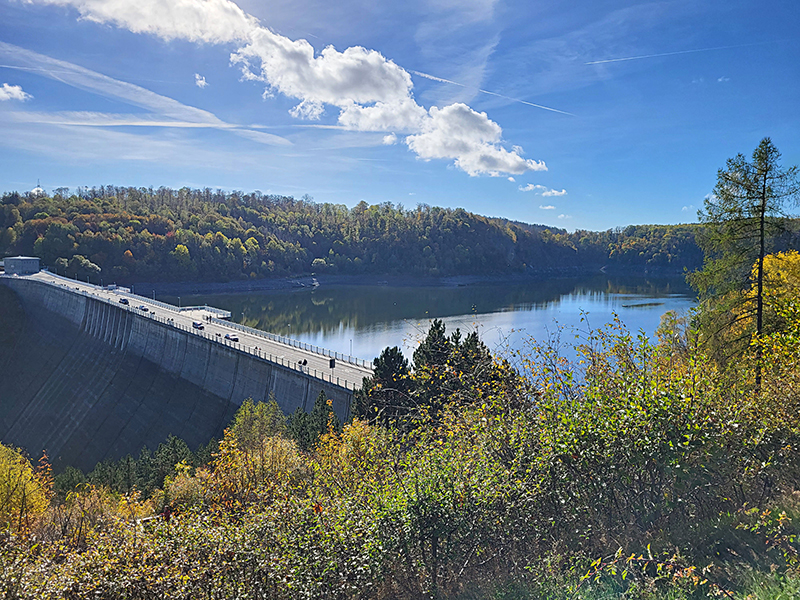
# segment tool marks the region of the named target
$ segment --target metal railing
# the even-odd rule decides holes
[[[202,310],[216,315],[221,319],[230,319],[232,315],[230,311],[228,311],[214,307],[206,305],[200,306],[193,306],[181,307],[177,309],[180,312],[186,312],[198,310]]]
[[[176,313],[198,310],[202,310],[219,316],[212,318],[212,322],[225,326],[232,327],[249,334],[317,354],[363,368],[372,370],[372,362],[311,344],[305,343],[298,340],[242,325],[228,320],[232,316],[229,311],[206,305],[202,306],[178,307],[129,292],[122,292],[121,295],[127,296],[140,302],[145,302]],[[54,275],[67,282],[75,281],[58,275]],[[92,287],[99,287],[86,283]]]
[[[141,316],[150,318],[173,328],[196,335],[205,339],[216,342],[235,350],[250,355],[279,366],[296,371],[345,389],[353,391],[360,388],[361,382],[351,382],[346,379],[300,364],[293,360],[280,355],[276,355],[254,346],[249,346],[223,337],[218,334],[212,334],[204,330],[166,319],[153,313],[143,314],[135,312]],[[225,325],[239,325],[232,323],[212,318],[211,322],[220,322]],[[125,307],[130,311],[130,307]]]
[[[198,306],[176,307],[173,305],[133,293],[129,288],[117,287],[113,290],[119,295],[125,296],[140,303],[145,302],[176,313],[198,310],[203,310],[212,314],[217,315],[221,318],[226,319],[232,317],[229,311],[206,305]],[[103,286],[98,286],[91,283],[65,277],[47,270],[49,275],[64,281],[66,283],[77,283],[98,289],[107,291],[110,289]]]
[[[368,369],[372,369],[372,362],[368,361],[333,351],[284,336],[279,335],[246,326],[238,323],[212,318],[210,322],[234,328],[245,333],[266,339],[327,357],[332,358],[356,366]]]
[[[26,281],[42,285],[50,285],[64,287],[71,293],[76,293],[80,295],[155,321],[169,327],[190,333],[260,359],[285,368],[300,372],[342,388],[353,391],[360,388],[361,382],[352,382],[321,370],[313,369],[279,355],[275,355],[253,346],[249,346],[226,339],[222,336],[176,322],[171,318],[166,318],[152,312],[142,313],[135,306],[120,304],[109,299],[89,293],[72,284],[81,282],[57,275],[55,276],[65,281],[60,284],[25,278]],[[370,369],[372,365],[366,361],[279,336],[228,321],[212,317],[210,322],[240,330],[249,334],[280,342],[293,347],[302,349]],[[166,309],[176,313],[181,312],[171,305],[144,298],[149,304],[163,305]],[[1,278],[13,279],[11,275],[0,275]]]

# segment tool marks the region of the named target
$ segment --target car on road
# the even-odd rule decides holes
[[[225,334],[225,339],[228,340],[235,342],[239,342],[239,340],[238,336],[229,334]]]
[[[120,298],[119,301],[119,303],[125,305],[129,305],[129,300],[126,298]]]
[[[144,312],[149,312],[149,309],[144,305],[139,305],[138,309]]]
[[[199,330],[203,330],[204,328],[204,326],[202,322],[197,321],[193,321],[192,326],[194,328]]]

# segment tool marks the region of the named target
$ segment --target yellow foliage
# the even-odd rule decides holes
[[[300,484],[307,476],[307,468],[294,441],[278,436],[263,438],[249,449],[240,449],[235,434],[227,429],[215,458],[211,474],[206,476],[204,472],[195,477],[202,476],[206,499],[213,507],[231,510],[247,504],[263,497],[273,495],[276,488]]]
[[[386,480],[391,463],[389,450],[394,447],[393,433],[383,428],[369,425],[365,420],[356,419],[345,425],[341,433],[331,430],[326,434],[322,435],[315,449],[315,458],[316,484],[324,488],[333,495],[344,494],[350,496],[370,493],[371,484],[380,484]]]
[[[800,301],[800,253],[793,250],[764,256],[763,303],[764,334],[779,332],[785,329],[789,323],[783,315],[787,304]],[[741,302],[735,304],[731,310],[734,317],[729,327],[729,339],[749,337],[755,326],[755,309],[758,293],[758,263],[752,266],[750,288],[740,292],[734,292],[730,294],[741,298]]]
[[[764,258],[765,286],[765,300],[769,303],[784,299],[800,299],[800,253],[792,250],[769,255]]]
[[[29,527],[32,522],[45,511],[49,503],[50,488],[48,472],[40,473],[35,470],[28,459],[15,449],[0,444],[0,528],[9,528],[16,531]]]
[[[169,504],[185,506],[190,506],[198,504],[202,501],[204,487],[204,483],[207,479],[209,475],[207,470],[201,469],[194,475],[191,474],[191,468],[184,460],[176,466],[176,475],[165,478],[163,494],[159,503],[164,505]]]
[[[53,504],[41,518],[36,531],[38,537],[43,540],[52,541],[63,541],[74,547],[86,547],[88,539],[95,533],[107,530],[119,522],[133,522],[155,514],[154,498],[143,499],[137,489],[125,495],[113,493],[108,488],[89,485],[83,485],[69,493],[63,502]]]

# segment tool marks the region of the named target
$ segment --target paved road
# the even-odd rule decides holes
[[[336,360],[335,369],[330,369],[330,357],[318,353],[240,330],[219,320],[208,322],[207,317],[215,317],[219,315],[203,310],[182,310],[119,290],[111,290],[78,281],[66,280],[44,271],[27,277],[61,287],[80,291],[119,305],[120,299],[126,298],[129,302],[128,308],[140,314],[161,320],[171,319],[171,323],[190,332],[214,338],[220,343],[257,355],[261,357],[305,372],[311,375],[351,389],[359,388],[364,377],[372,375],[372,370],[363,366],[351,364],[342,360]],[[202,322],[204,328],[202,332],[192,327],[193,322]],[[238,337],[238,343],[224,339],[226,335]],[[137,308],[141,306],[148,308],[147,313]]]

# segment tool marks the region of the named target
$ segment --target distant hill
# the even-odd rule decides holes
[[[0,205],[0,255],[19,254],[40,256],[44,265],[60,272],[120,282],[153,281],[228,281],[238,279],[280,277],[307,273],[390,274],[421,276],[489,275],[553,272],[604,267],[616,270],[678,272],[700,266],[703,257],[695,242],[698,225],[641,225],[601,232],[579,231],[570,233],[563,229],[481,216],[467,211],[421,205],[409,210],[389,203],[371,205],[361,202],[353,208],[282,196],[182,188],[178,190],[105,186],[79,189],[73,194],[60,187],[53,196],[6,193]]]
[[[553,233],[566,234],[568,230],[541,224],[531,224],[518,221],[495,217],[490,217],[490,220],[502,227],[514,226],[529,232],[532,233],[536,233],[548,230]]]

